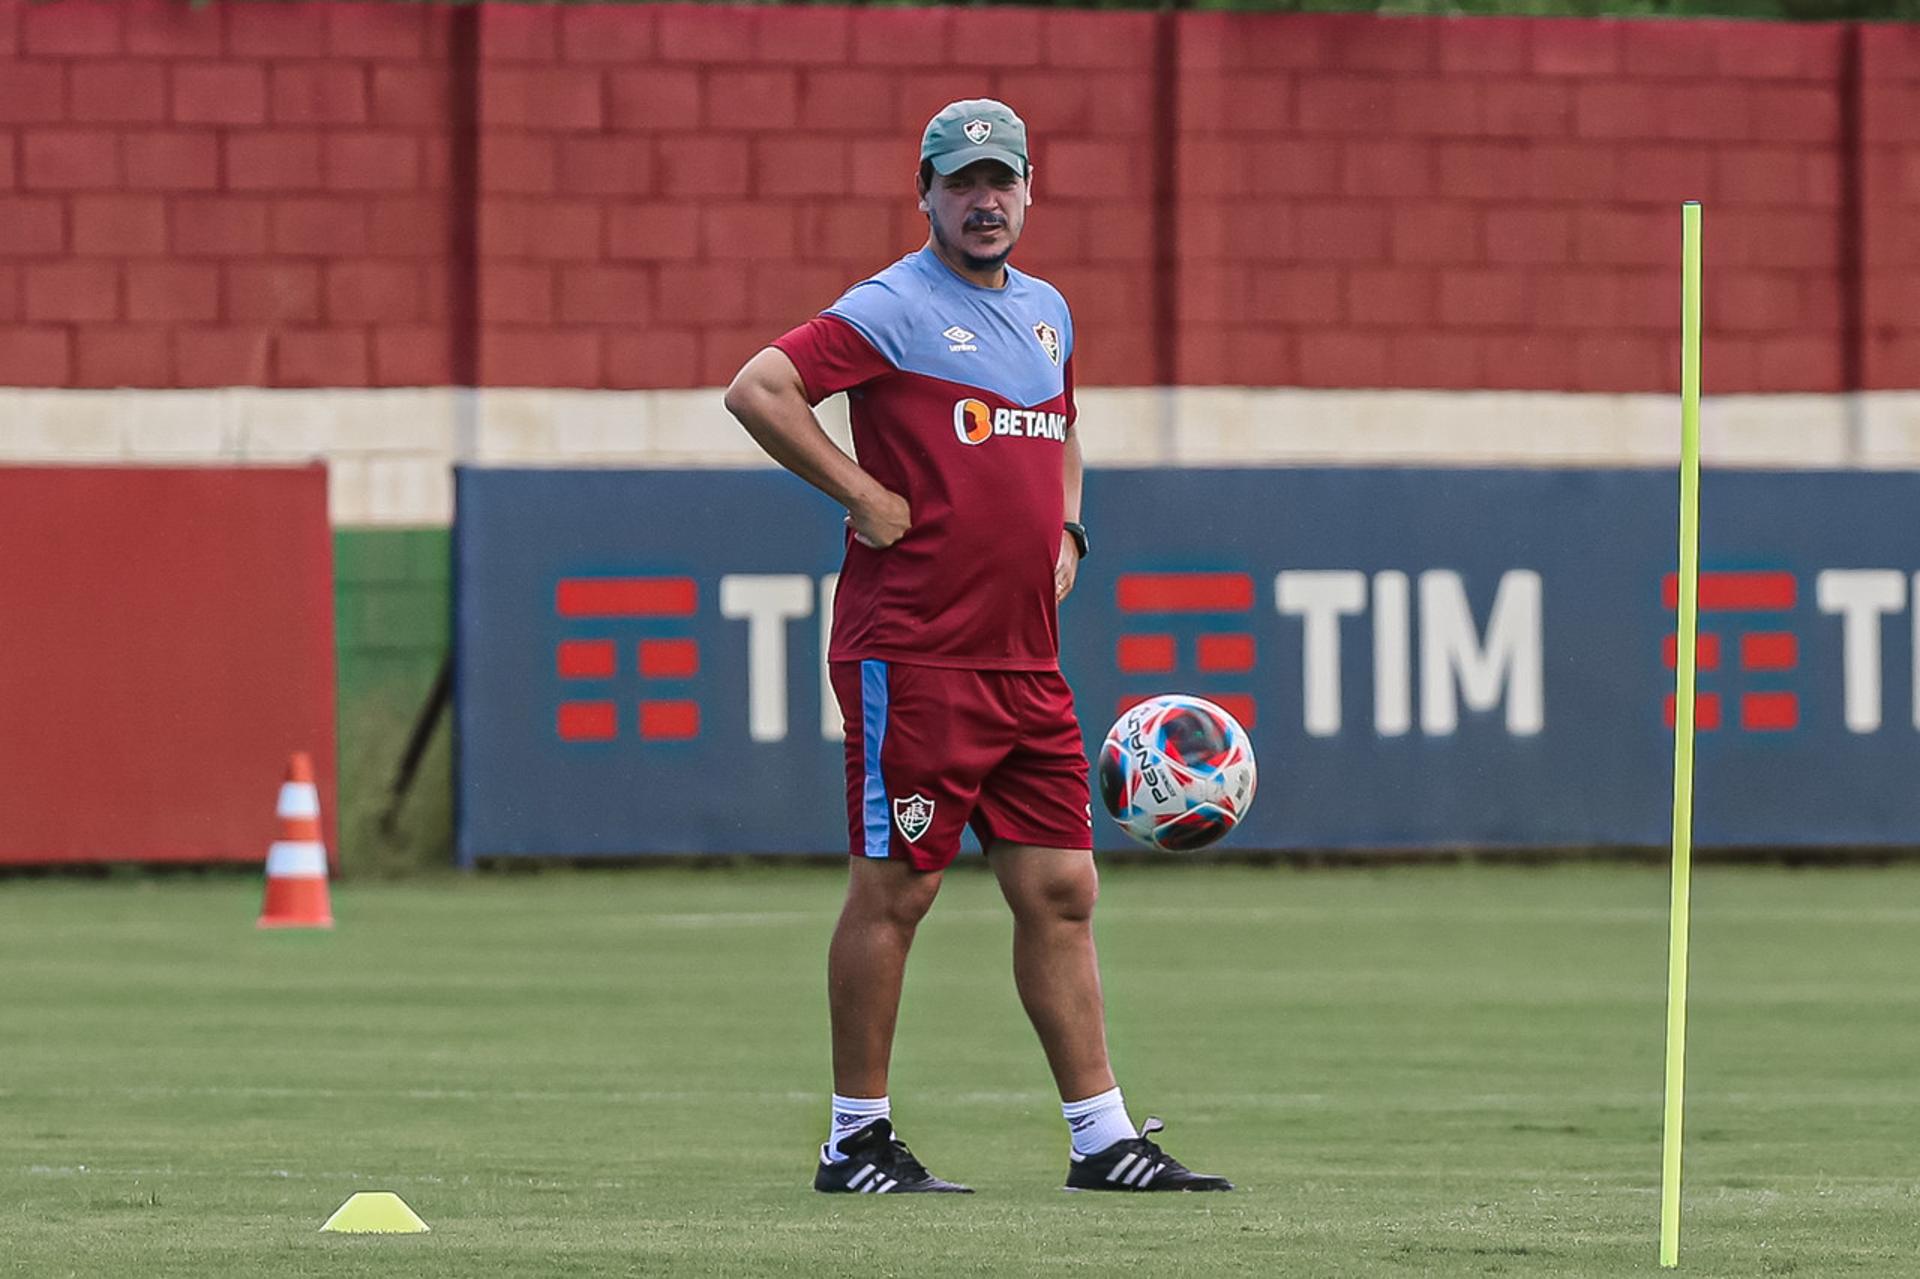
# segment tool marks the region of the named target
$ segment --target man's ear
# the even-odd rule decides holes
[[[922,180],[921,175],[916,171],[915,184],[918,195],[918,210],[923,213],[931,214],[928,199],[930,189]]]
[[[1030,207],[1033,202],[1033,186],[1034,170],[1030,165],[1026,177],[1025,188],[1024,205]]]

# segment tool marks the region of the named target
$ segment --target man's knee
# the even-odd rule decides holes
[[[865,922],[887,924],[904,929],[912,929],[926,916],[937,895],[942,877],[940,872],[919,872],[902,862],[892,861],[854,862],[845,912]]]
[[[1023,877],[1019,899],[1013,903],[1017,914],[1044,922],[1086,924],[1091,920],[1098,896],[1098,876],[1090,858],[1068,861],[1064,856],[1055,864],[1047,867],[1044,873]]]

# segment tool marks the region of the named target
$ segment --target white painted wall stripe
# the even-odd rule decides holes
[[[0,463],[165,465],[329,462],[332,520],[340,525],[445,525],[453,516],[452,465],[549,466],[763,467],[770,464],[721,406],[721,389],[643,391],[395,389],[56,390],[0,388]],[[1677,461],[1677,400],[1663,395],[1190,387],[1182,388],[1083,388],[1079,394],[1083,448],[1091,465],[1111,467],[1381,465],[1480,467],[1667,466]],[[1858,394],[1708,397],[1703,407],[1703,459],[1721,467],[1920,469],[1920,390]],[[836,396],[820,409],[830,433],[846,447],[845,399]]]

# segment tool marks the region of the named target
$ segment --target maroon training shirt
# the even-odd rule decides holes
[[[1064,533],[1063,448],[1075,420],[1071,365],[1073,330],[1068,306],[1051,284],[1009,268],[1006,288],[986,289],[960,277],[926,247],[852,288],[823,313],[773,342],[797,366],[811,404],[846,390],[856,455],[863,469],[910,504],[911,524],[904,537],[886,550],[869,549],[849,536],[835,602],[830,661],[876,660],[978,670],[1053,670],[1059,667],[1054,569]]]

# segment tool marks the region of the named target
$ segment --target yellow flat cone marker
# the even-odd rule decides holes
[[[326,1221],[320,1230],[347,1233],[422,1233],[430,1231],[430,1227],[397,1195],[391,1192],[360,1192],[353,1195]]]

